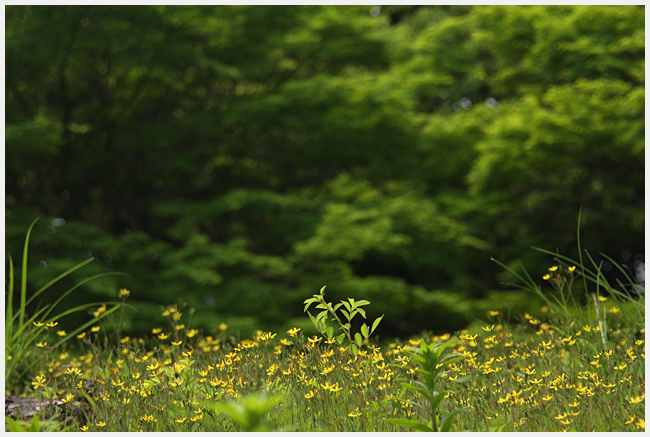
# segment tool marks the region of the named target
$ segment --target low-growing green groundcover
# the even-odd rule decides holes
[[[36,345],[26,353],[39,363],[33,368],[34,378],[23,394],[38,397],[74,400],[83,395],[83,378],[98,379],[103,391],[96,397],[92,417],[77,429],[90,431],[228,431],[252,429],[298,431],[407,431],[387,419],[406,419],[426,423],[430,420],[420,395],[401,386],[399,378],[418,380],[417,366],[406,351],[420,346],[422,340],[434,344],[456,338],[453,351],[463,358],[449,366],[438,381],[443,390],[453,390],[439,403],[439,418],[456,409],[473,408],[455,416],[450,430],[497,431],[629,431],[644,430],[644,333],[615,327],[616,305],[606,309],[611,317],[607,332],[608,344],[602,348],[602,330],[597,323],[559,327],[529,316],[526,324],[511,326],[503,324],[500,312],[489,313],[493,321],[474,332],[462,331],[453,335],[431,336],[396,341],[383,348],[369,343],[355,353],[322,336],[304,337],[298,328],[281,333],[259,332],[252,338],[234,340],[223,323],[218,334],[203,336],[188,327],[181,306],[171,305],[163,310],[170,325],[153,328],[148,338],[119,338],[104,334],[99,323],[54,350]]]

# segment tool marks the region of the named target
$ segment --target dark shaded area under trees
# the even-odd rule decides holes
[[[6,250],[18,260],[28,223],[41,216],[32,236],[30,279],[35,288],[91,255],[97,258],[77,279],[110,269],[131,274],[90,283],[76,300],[115,300],[119,287],[132,290],[130,301],[138,310],[125,312],[127,330],[143,331],[160,318],[160,306],[182,300],[197,309],[193,323],[208,329],[223,321],[242,329],[292,326],[302,316],[302,301],[326,285],[330,301],[351,297],[370,300],[369,318],[385,313],[381,328],[388,335],[462,328],[485,310],[477,299],[489,297],[506,277],[490,260],[492,256],[513,266],[520,261],[539,278],[551,261],[528,248],[534,245],[575,257],[577,216],[582,205],[582,244],[594,254],[601,251],[631,267],[644,258],[644,7],[635,6],[389,6],[200,6],[6,6]]]

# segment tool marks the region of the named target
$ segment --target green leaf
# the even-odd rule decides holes
[[[366,305],[370,304],[370,302],[366,300],[359,300],[361,301],[357,301],[356,304],[357,307]]]
[[[382,315],[373,322],[372,328],[370,332],[373,333],[381,321],[383,319],[384,315]]]
[[[161,383],[161,381],[159,377],[155,376],[150,379],[145,379],[145,380],[143,384],[143,388],[147,391],[148,391],[156,385]]]
[[[452,393],[452,392],[448,390],[444,390],[442,391],[437,393],[431,403],[431,407],[432,411],[433,411],[437,410],[440,403],[444,398],[446,394]]]
[[[319,329],[319,325],[318,321],[311,313],[307,312],[308,315],[313,324],[316,329]]]
[[[365,320],[366,317],[366,313],[365,310],[361,308],[357,308],[357,312],[362,315],[362,316]]]
[[[363,343],[363,340],[360,334],[359,333],[355,333],[354,339],[355,337],[355,342],[360,348]]]
[[[397,425],[414,429],[424,432],[433,432],[432,428],[424,424],[418,422],[414,420],[404,419],[398,419],[392,418],[387,420],[388,422]]]
[[[461,377],[453,381],[455,383],[462,383],[467,381],[471,379],[471,375],[468,375]]]
[[[342,345],[345,338],[345,333],[343,333],[339,335],[336,340],[337,340],[337,343]]]
[[[327,318],[328,312],[327,310],[321,312],[317,315],[317,319],[320,321]]]
[[[419,393],[426,398],[429,403],[433,403],[433,399],[430,392],[421,388],[415,386],[409,383],[402,382],[401,384],[404,388],[415,391]]]
[[[326,335],[328,339],[329,339],[333,338],[334,334],[334,330],[333,327],[329,326],[326,330]]]
[[[312,304],[316,302],[316,300],[312,298],[310,299],[306,299],[304,302],[305,306],[303,312],[307,312],[308,309],[311,305]]]
[[[453,421],[453,417],[458,414],[465,412],[473,411],[474,409],[470,407],[466,407],[468,408],[463,408],[455,410],[443,418],[440,425],[440,431],[443,432],[448,432],[450,428]]]
[[[368,326],[364,323],[361,327],[361,333],[363,336],[363,337],[367,339],[369,336],[369,330]]]

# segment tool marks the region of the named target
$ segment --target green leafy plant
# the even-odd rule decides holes
[[[247,396],[238,401],[232,401],[210,404],[211,408],[217,413],[224,413],[231,417],[237,425],[240,432],[268,432],[276,430],[276,425],[267,423],[266,417],[269,410],[281,402],[285,394],[280,394],[269,398],[263,391],[261,394]]]
[[[69,431],[76,427],[75,425],[70,425],[64,428],[62,422],[51,420],[40,421],[39,415],[35,415],[29,423],[25,423],[8,417],[4,418],[7,425],[7,431],[12,432],[64,432]]]
[[[52,304],[48,304],[36,310],[30,317],[26,310],[30,303],[53,285],[70,274],[91,262],[95,258],[90,258],[78,264],[50,281],[35,292],[31,297],[27,300],[27,277],[28,249],[31,232],[38,219],[32,222],[26,235],[23,253],[20,283],[20,301],[17,309],[14,313],[14,269],[12,259],[9,255],[9,271],[5,325],[5,390],[9,391],[16,381],[21,380],[26,374],[38,361],[32,358],[28,360],[27,356],[33,343],[44,334],[48,324],[52,325],[61,318],[107,302],[99,302],[84,304],[67,310],[59,314],[51,315],[55,307],[71,293],[85,283],[104,276],[122,274],[115,272],[102,273],[92,276],[81,281],[65,292]],[[114,307],[102,312],[86,323],[59,339],[52,347],[55,348],[83,330],[117,310],[121,306],[117,303]]]
[[[433,343],[428,346],[422,338],[419,348],[410,348],[405,351],[411,355],[411,361],[419,365],[417,372],[424,381],[410,381],[406,378],[398,379],[404,389],[416,392],[423,396],[427,403],[423,404],[407,400],[407,402],[422,409],[431,419],[426,423],[422,423],[415,420],[391,418],[387,420],[391,423],[425,432],[449,431],[455,415],[463,412],[472,411],[470,407],[457,409],[449,413],[439,421],[438,408],[445,397],[454,392],[450,390],[436,390],[439,379],[444,373],[446,367],[453,363],[463,360],[463,355],[456,353],[443,355],[445,349],[454,344],[455,339],[438,345]],[[456,383],[466,381],[469,377],[456,379]]]
[[[335,305],[325,301],[325,286],[323,286],[319,293],[304,301],[305,306],[304,310],[309,316],[312,322],[321,334],[330,340],[335,338],[338,344],[344,345],[346,338],[352,352],[357,355],[361,347],[368,342],[369,337],[375,330],[384,316],[382,315],[373,322],[372,327],[368,327],[367,323],[363,323],[359,332],[352,333],[352,321],[357,314],[361,315],[366,320],[366,315],[365,310],[361,307],[371,303],[366,300],[356,301],[349,297],[347,301],[343,300]],[[334,337],[334,327],[329,325],[327,321],[335,321],[343,332],[339,336]],[[316,304],[315,308],[323,310],[316,317],[307,311],[312,304]],[[336,312],[340,310],[345,320],[342,320]]]

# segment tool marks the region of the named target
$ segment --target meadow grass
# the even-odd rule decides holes
[[[457,338],[454,350],[464,359],[451,364],[442,376],[439,384],[454,391],[440,402],[440,414],[463,407],[474,410],[455,416],[451,430],[496,431],[630,431],[644,430],[644,331],[634,332],[610,319],[607,335],[611,348],[602,348],[599,322],[571,327],[573,335],[563,336],[543,321],[524,315],[525,324],[505,325],[498,311],[488,314],[492,320],[475,333],[466,331],[438,336],[424,333],[417,338],[393,341],[383,348],[371,343],[356,354],[321,336],[308,337],[296,329],[281,333],[258,332],[250,339],[235,339],[223,323],[216,335],[202,336],[185,325],[182,309],[175,305],[163,308],[170,325],[154,327],[146,339],[104,335],[100,323],[56,348],[35,347],[31,355],[36,361],[33,380],[22,394],[50,398],[54,396],[72,402],[83,398],[83,378],[96,379],[103,389],[94,401],[94,412],[85,425],[79,424],[78,429],[85,431],[236,431],[253,429],[307,431],[406,431],[386,419],[407,419],[427,422],[426,414],[412,404],[422,400],[395,381],[399,378],[417,379],[416,367],[405,350],[420,345],[421,340],[435,343]]]

